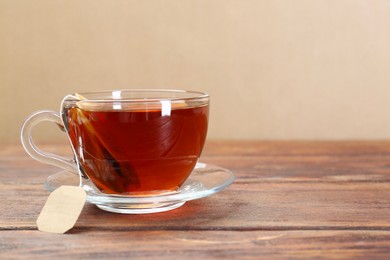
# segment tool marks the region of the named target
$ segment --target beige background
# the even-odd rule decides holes
[[[45,108],[58,110],[61,98],[70,92],[122,88],[175,88],[207,91],[212,97],[212,109],[209,139],[388,139],[390,135],[390,1],[327,0],[287,1],[213,0],[135,0],[131,1],[115,0],[65,0],[61,1],[49,0],[0,0],[0,80],[1,124],[0,141],[18,141],[20,127],[25,117],[34,110]],[[43,126],[35,134],[46,141],[57,137],[55,128]]]

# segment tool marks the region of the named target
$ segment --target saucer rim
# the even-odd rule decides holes
[[[178,191],[171,193],[154,196],[129,196],[106,194],[100,192],[95,187],[85,183],[81,185],[86,192],[87,196],[87,202],[97,205],[108,204],[128,204],[133,206],[148,203],[154,204],[180,202],[184,202],[198,199],[210,196],[223,190],[230,186],[235,181],[236,177],[234,173],[230,170],[216,165],[203,163],[198,163],[196,168],[191,173],[186,181]],[[187,185],[195,185],[200,183],[204,189],[192,191],[187,191],[179,192],[184,187],[186,187],[186,183],[193,181],[194,175],[209,174],[215,174],[221,171],[227,175],[221,182],[214,186],[210,187],[205,187],[203,182],[196,180],[191,184]],[[56,186],[50,185],[48,179],[57,176],[62,176],[66,174],[72,175],[79,180],[79,176],[73,173],[66,171],[61,171],[47,177],[45,181],[45,189],[51,192],[60,186]]]

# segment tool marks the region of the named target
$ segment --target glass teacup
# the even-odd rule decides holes
[[[85,93],[78,93],[66,96],[62,101],[60,113],[46,110],[37,111],[30,116],[23,125],[21,136],[23,146],[29,155],[39,161],[57,166],[67,171],[79,174],[82,183],[88,183],[93,190],[104,197],[115,200],[116,198],[165,196],[176,192],[183,184],[196,166],[204,145],[207,133],[209,112],[209,96],[204,93],[192,91],[172,90],[149,90],[135,89]],[[31,134],[33,127],[38,123],[43,121],[51,121],[61,126],[67,134],[74,154],[74,159],[68,159],[42,151],[33,142]],[[105,207],[121,207],[125,210],[135,206],[117,201],[111,205],[107,202]],[[152,207],[164,207],[164,205],[148,205]]]

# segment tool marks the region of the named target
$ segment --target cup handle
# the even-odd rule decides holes
[[[54,122],[61,127],[65,127],[62,121],[59,113],[53,111],[47,110],[41,110],[35,112],[27,118],[22,127],[21,134],[21,141],[24,148],[29,155],[34,159],[38,161],[56,166],[61,168],[67,171],[72,172],[78,174],[78,168],[74,160],[65,158],[61,156],[43,151],[36,146],[33,141],[32,134],[32,130],[35,126],[41,122],[46,121]]]

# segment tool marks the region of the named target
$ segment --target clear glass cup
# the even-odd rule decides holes
[[[207,135],[209,112],[209,96],[205,93],[193,91],[150,89],[133,89],[71,94],[63,99],[60,112],[41,110],[34,113],[26,120],[22,128],[21,139],[24,148],[31,157],[39,161],[57,166],[65,170],[61,175],[71,179],[78,175],[81,184],[88,193],[89,201],[105,210],[123,213],[144,213],[165,211],[183,205],[185,201],[210,195],[230,185],[234,179],[234,175],[226,169],[215,167],[210,171],[207,165],[198,163]],[[42,151],[33,143],[32,132],[34,126],[43,121],[53,122],[66,132],[75,157],[70,159]],[[199,185],[193,182],[187,187],[182,186],[197,169],[215,180],[211,186],[204,186],[199,189]],[[59,186],[61,181],[66,182],[57,175],[48,179],[47,185],[49,189]],[[213,176],[209,173],[219,172],[218,176]],[[205,178],[202,183],[208,182]]]

